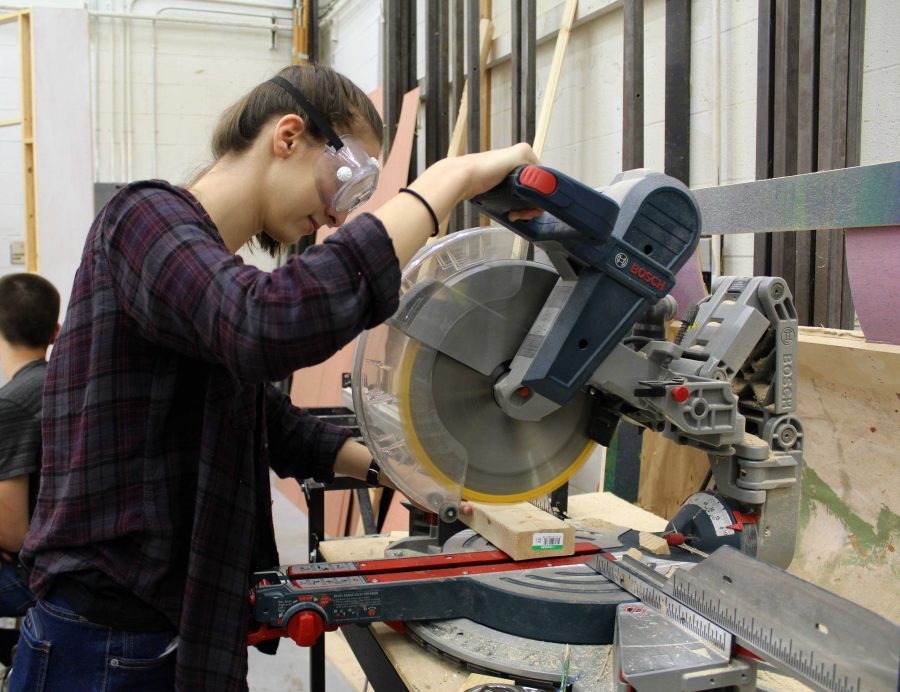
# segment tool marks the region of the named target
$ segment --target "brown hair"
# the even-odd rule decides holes
[[[347,134],[360,125],[367,125],[381,145],[383,141],[383,122],[369,98],[349,79],[327,66],[314,64],[310,65],[293,65],[283,69],[277,74],[292,83],[327,120],[338,135]],[[284,88],[266,80],[224,111],[214,132],[211,144],[213,156],[218,159],[228,154],[241,154],[249,149],[265,124],[273,117],[296,113],[304,119],[307,133],[316,141],[325,141],[325,135]],[[282,245],[262,231],[254,239],[261,248],[274,257],[280,250]]]
[[[53,340],[55,336],[60,306],[60,296],[56,288],[47,280],[37,274],[27,273],[18,273],[0,277],[0,334],[9,344],[33,348],[47,347]]]

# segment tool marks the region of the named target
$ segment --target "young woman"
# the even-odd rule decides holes
[[[336,473],[366,479],[372,457],[342,431],[304,414],[270,383],[329,357],[358,334],[390,317],[398,302],[400,269],[457,203],[497,185],[513,167],[536,160],[528,145],[440,161],[375,213],[356,218],[325,241],[268,274],[244,264],[234,252],[253,239],[272,252],[325,224],[336,226],[375,189],[383,123],[362,91],[329,68],[294,66],[254,89],[225,113],[213,137],[214,165],[186,190],[162,181],[137,182],[121,190],[100,213],[89,233],[62,332],[51,357],[44,400],[44,452],[40,496],[22,554],[38,601],[24,619],[11,681],[12,690],[246,689],[249,574],[278,563],[270,510],[269,467],[283,477],[330,479]]]

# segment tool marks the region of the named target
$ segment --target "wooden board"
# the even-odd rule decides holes
[[[687,497],[698,490],[709,468],[708,455],[695,448],[677,444],[657,433],[644,430],[641,454],[640,481],[637,502],[643,508],[656,515],[669,518],[675,513]]]
[[[642,531],[661,531],[665,528],[666,520],[624,500],[609,492],[575,495],[568,499],[568,515],[575,525],[590,528],[602,529],[622,526]]]
[[[515,560],[530,559],[549,556],[556,557],[565,556],[574,554],[575,537],[575,528],[528,503],[494,504],[471,502],[473,514],[460,516],[461,521],[484,537]]]
[[[799,350],[798,416],[804,425],[804,454],[806,467],[803,475],[800,534],[797,553],[789,571],[882,614],[895,621],[900,621],[900,561],[896,550],[900,539],[900,451],[900,346],[868,343],[859,333],[801,327]]]
[[[496,677],[479,674],[471,674],[459,689],[459,692],[465,692],[479,686],[489,684],[504,684],[511,685],[515,683],[512,679]]]
[[[804,427],[804,469],[798,546],[790,572],[896,620],[900,620],[900,595],[895,585],[900,582],[900,563],[896,554],[900,535],[900,485],[897,481],[900,457],[900,346],[868,343],[860,333],[804,327],[800,329],[797,415]],[[653,433],[645,432],[638,503],[655,513],[670,517],[686,496],[696,491],[708,467],[705,455],[697,450],[672,444]]]
[[[538,157],[541,157],[546,140],[564,58],[567,45],[575,17],[578,4],[578,0],[567,0],[561,25],[557,37],[557,41],[546,88],[544,92],[539,118],[536,127],[533,148]]]

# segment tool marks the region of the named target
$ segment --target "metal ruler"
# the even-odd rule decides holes
[[[594,569],[697,635],[717,645],[721,639],[715,625],[732,635],[735,643],[818,690],[838,692],[897,692],[900,679],[900,626],[875,613],[727,546],[721,548],[691,570],[679,570],[669,581],[632,559],[612,560],[607,553],[594,557],[589,563]]]

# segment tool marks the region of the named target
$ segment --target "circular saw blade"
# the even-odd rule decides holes
[[[506,229],[491,227],[454,233],[420,252],[403,272],[400,307],[387,323],[361,335],[356,347],[352,377],[354,407],[365,441],[388,478],[411,500],[440,514],[460,498],[496,503],[520,501],[547,493],[565,482],[589,456],[595,444],[587,437],[591,400],[581,393],[551,415],[536,423],[511,419],[494,403],[493,385],[517,354],[559,278],[547,255]]]
[[[493,387],[497,378],[503,374],[544,304],[557,276],[548,268],[528,262],[493,263],[458,275],[450,284],[454,295],[472,302],[469,309],[453,311],[455,316],[429,334],[429,345],[413,341],[405,351],[400,371],[400,419],[408,444],[428,472],[443,481],[458,478],[460,469],[464,469],[463,498],[486,502],[513,502],[532,498],[558,488],[580,467],[595,446],[587,435],[591,405],[587,395],[579,392],[572,400],[538,422],[521,421],[507,416],[494,400]]]
[[[431,348],[418,344],[408,350],[401,374],[401,388],[406,390],[406,405],[399,410],[407,441],[427,470],[443,480],[453,478],[461,463],[465,463],[464,499],[486,502],[512,502],[526,500],[549,492],[563,484],[586,460],[595,445],[587,436],[590,407],[585,395],[580,393],[574,399],[539,422],[522,421],[508,417],[493,399],[494,377],[486,376]],[[429,413],[417,416],[416,411]]]

